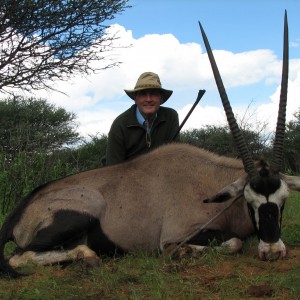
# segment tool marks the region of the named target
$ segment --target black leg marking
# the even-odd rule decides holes
[[[230,240],[232,238],[239,238],[237,234],[229,232],[225,232],[218,230],[207,230],[199,233],[194,237],[188,241],[188,245],[189,244],[204,246],[210,246],[212,243],[217,246],[221,244],[226,241]]]
[[[88,246],[98,254],[104,254],[110,256],[120,255],[125,253],[122,249],[118,247],[104,234],[100,225],[98,221],[97,226],[95,226],[89,231],[87,236],[88,240]]]

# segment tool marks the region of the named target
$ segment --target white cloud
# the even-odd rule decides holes
[[[290,72],[290,78],[288,84],[288,98],[286,115],[288,121],[293,119],[293,116],[295,112],[300,110],[300,60],[294,60]],[[270,95],[270,101],[266,103],[259,106],[257,112],[261,119],[269,120],[269,126],[270,130],[274,130],[276,125],[279,102],[280,96],[280,86],[278,86],[274,94]]]
[[[214,107],[211,103],[210,93],[216,94],[216,87],[207,55],[200,45],[196,43],[181,44],[177,38],[170,34],[160,35],[156,34],[146,35],[138,39],[134,39],[131,31],[119,25],[114,25],[110,30],[120,36],[115,45],[116,49],[110,53],[110,57],[121,62],[120,66],[83,78],[78,76],[68,83],[66,82],[56,83],[55,87],[68,95],[68,96],[55,92],[42,92],[38,95],[46,97],[53,103],[77,114],[80,125],[79,130],[83,135],[102,133],[107,133],[114,118],[133,103],[124,93],[123,89],[133,88],[138,76],[145,71],[153,71],[160,75],[163,86],[174,90],[174,94],[167,104],[177,110],[182,121],[190,108],[200,86],[206,89],[205,102],[202,100],[189,119],[184,129],[193,128],[198,128],[203,125],[224,124],[225,120],[221,104]],[[270,129],[275,125],[277,113],[281,72],[281,62],[270,49],[259,50],[240,53],[218,50],[214,52],[225,86],[230,89],[252,86],[256,96],[256,83],[261,88],[271,89],[270,95],[264,99],[259,99],[260,106],[256,108],[256,119],[270,120]],[[288,103],[288,120],[300,106],[300,59],[293,59],[290,64],[290,73]],[[244,95],[238,99],[252,99],[253,95]],[[238,109],[245,107],[250,103],[239,103]],[[214,102],[222,103],[217,98]]]
[[[109,110],[100,110],[96,111],[83,111],[78,113],[78,116],[80,120],[81,124],[80,128],[79,129],[79,133],[84,136],[94,135],[100,133],[106,133],[110,130],[110,125],[117,116],[119,114],[115,112],[117,111]]]
[[[194,110],[187,121],[181,131],[190,130],[194,128],[200,128],[207,125],[213,125],[222,126],[226,124],[226,120],[224,112],[221,108],[217,107],[209,106],[204,106],[198,105]],[[182,109],[178,110],[179,117],[180,123],[181,124],[190,110],[192,106],[192,104],[191,104],[184,106]]]

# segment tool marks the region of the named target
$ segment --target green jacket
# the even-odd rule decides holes
[[[157,113],[157,116],[152,126],[151,139],[151,144],[148,148],[146,141],[146,129],[137,121],[136,114],[136,106],[135,104],[115,119],[108,135],[108,142],[106,156],[106,164],[111,165],[119,163],[145,153],[165,143],[171,142],[171,141],[179,127],[178,113],[173,109],[164,107],[160,107]]]

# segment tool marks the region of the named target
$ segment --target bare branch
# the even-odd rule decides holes
[[[51,84],[55,80],[67,80],[77,74],[86,75],[118,65],[118,62],[110,61],[107,54],[113,49],[112,42],[117,39],[116,35],[106,33],[109,26],[105,25],[105,21],[113,19],[115,14],[121,13],[126,9],[128,0],[51,0],[2,0],[0,6],[0,92],[9,93],[14,90],[29,91],[43,89],[54,89]]]

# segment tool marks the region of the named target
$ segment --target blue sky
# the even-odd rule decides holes
[[[296,0],[181,0],[133,0],[129,2],[132,8],[128,10],[122,15],[116,17],[112,23],[116,22],[133,31],[134,38],[140,38],[146,34],[153,34],[151,33],[164,34],[171,33],[182,43],[192,42],[203,43],[199,33],[198,20],[204,26],[207,34],[212,41],[215,48],[228,50],[238,52],[247,50],[256,49],[257,45],[261,48],[270,48],[280,55],[282,50],[280,40],[282,37],[284,9],[288,10],[290,28],[290,41],[299,39],[299,29],[300,21],[297,17],[297,13],[300,9],[300,1]],[[291,58],[295,57],[297,51],[299,57],[299,47],[298,50],[292,49],[290,54]]]
[[[174,90],[173,95],[164,105],[176,108],[182,121],[195,100],[199,89],[206,89],[205,94],[184,128],[189,129],[213,124],[221,125],[226,123],[223,112],[198,25],[198,20],[203,25],[216,58],[230,100],[238,119],[256,126],[267,121],[269,130],[273,130],[276,117],[281,71],[284,10],[288,12],[290,51],[290,76],[288,102],[288,120],[292,119],[292,115],[300,106],[300,0],[294,0],[180,0],[132,0],[128,3],[133,6],[117,16],[108,24],[112,25],[111,32],[117,32],[119,39],[116,46],[123,45],[126,49],[117,48],[113,55],[122,64],[117,68],[107,70],[87,78],[76,77],[71,83],[57,83],[57,87],[66,92],[69,96],[53,93],[43,93],[50,101],[78,114],[79,130],[83,135],[93,135],[97,133],[107,133],[114,118],[132,105],[133,101],[126,96],[123,90],[133,88],[138,76],[145,71],[153,71],[160,75],[163,87]]]

